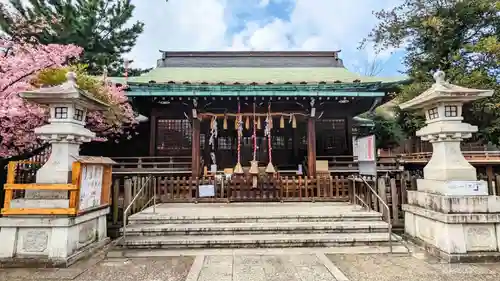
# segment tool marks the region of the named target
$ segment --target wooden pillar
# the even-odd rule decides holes
[[[149,156],[155,156],[156,154],[156,136],[157,122],[157,118],[155,110],[151,111],[150,122],[150,139],[149,152]]]
[[[204,149],[202,153],[203,153],[204,164],[203,165],[207,167],[210,171],[211,159],[211,157],[210,152],[211,154],[210,139],[210,135],[206,133],[210,133],[210,130],[205,127],[208,124],[204,124],[207,123],[200,120],[200,129],[201,127],[204,131],[205,136],[204,139]],[[217,144],[218,143],[214,144],[217,145]]]
[[[346,149],[347,155],[353,155],[353,129],[352,131],[353,123],[353,118],[349,116],[345,120],[346,130],[345,135],[346,133]]]
[[[300,139],[299,132],[297,128],[293,128],[295,129],[292,129],[292,140],[293,154],[294,160],[299,158],[299,151]],[[303,163],[298,163],[301,164]]]
[[[486,166],[487,183],[488,185],[489,195],[494,195],[495,183],[495,179],[494,175],[493,166],[492,165],[488,165],[489,166]]]
[[[192,176],[195,177],[199,177],[200,175],[200,120],[197,118],[193,118],[192,133]]]
[[[308,168],[308,172],[309,176],[316,176],[316,119],[313,117],[309,117],[308,121],[307,130],[307,140],[308,144],[307,148]]]

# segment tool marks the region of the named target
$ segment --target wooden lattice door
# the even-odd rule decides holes
[[[158,119],[157,124],[156,147],[157,155],[162,156],[190,156],[192,149],[191,145],[192,135],[192,125],[189,119]]]

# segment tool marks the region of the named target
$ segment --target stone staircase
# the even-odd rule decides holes
[[[117,245],[120,250],[145,249],[167,249],[171,250],[190,249],[223,248],[273,248],[363,246],[370,245],[387,246],[389,241],[388,224],[383,221],[381,213],[364,211],[360,207],[342,203],[232,203],[230,204],[161,204],[156,207],[156,212],[149,208],[129,218],[129,224],[126,228],[126,235]]]

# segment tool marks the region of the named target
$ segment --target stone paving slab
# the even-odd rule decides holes
[[[92,264],[76,264],[70,268],[58,269],[0,269],[0,280],[4,281],[33,281],[37,280],[44,281],[60,281],[64,280],[81,281],[184,281],[193,263],[194,257],[165,257],[161,258],[142,258],[130,259],[126,258],[114,259],[101,259]]]
[[[231,281],[333,281],[337,280],[323,263],[318,258],[316,254],[306,254],[302,255],[267,255],[263,256],[257,255],[229,256],[206,256],[198,276],[186,281],[204,281],[208,280]]]
[[[307,248],[287,251],[264,252],[260,253],[249,251],[221,251],[220,254],[206,255],[202,253],[196,256],[175,256],[140,258],[104,258],[103,252],[90,259],[78,263],[67,269],[0,269],[0,280],[13,281],[53,281],[57,280],[90,281],[437,281],[456,281],[460,280],[475,281],[500,281],[500,263],[492,264],[446,264],[419,251],[412,255],[390,254],[326,254],[321,251]]]
[[[396,280],[401,281],[455,281],[459,280],[478,281],[487,281],[500,280],[500,264],[451,264],[443,263],[433,258],[417,256],[402,256],[381,254],[379,255],[327,255],[330,260],[341,270],[350,281],[392,281]]]

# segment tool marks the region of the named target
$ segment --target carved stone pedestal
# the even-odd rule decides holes
[[[0,218],[0,265],[6,267],[66,267],[80,259],[100,249],[110,241],[107,235],[106,216],[109,212],[109,207],[94,211],[75,217],[36,216],[14,217],[8,217]]]
[[[419,191],[408,191],[408,204],[402,205],[405,212],[405,236],[423,246],[431,253],[449,262],[476,262],[492,260],[500,260],[500,196],[480,196],[446,195],[435,194]]]

